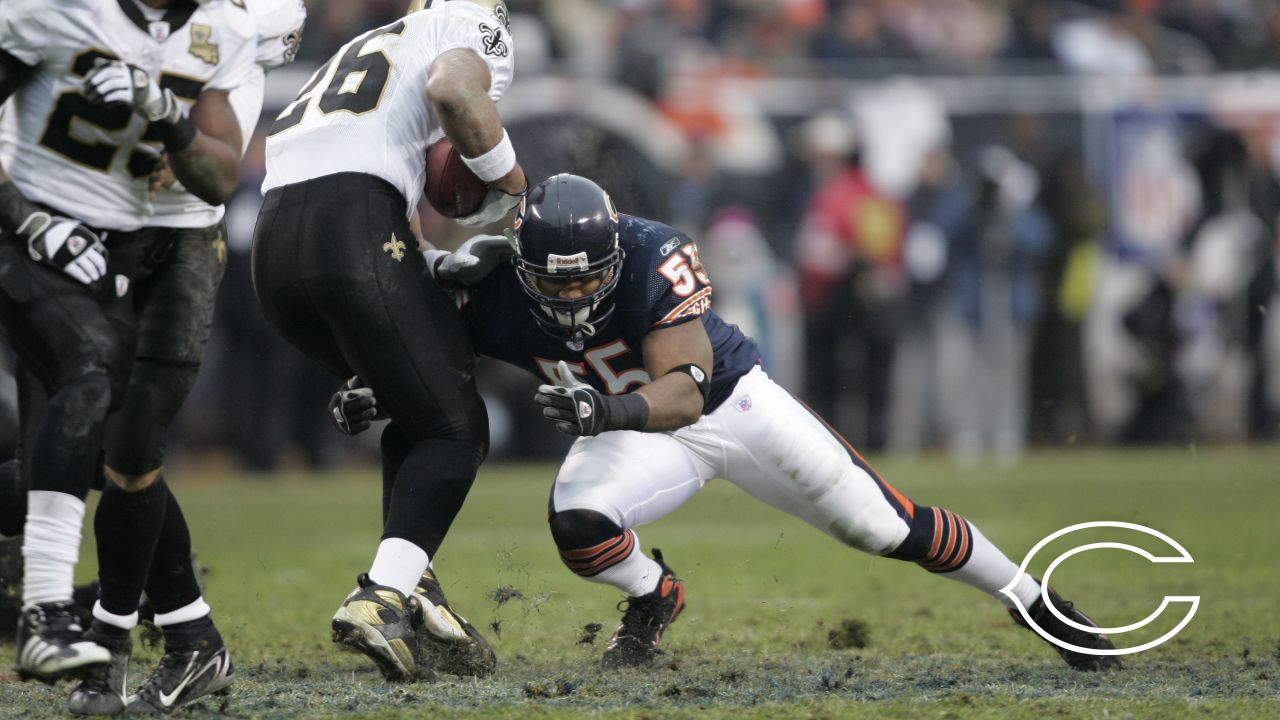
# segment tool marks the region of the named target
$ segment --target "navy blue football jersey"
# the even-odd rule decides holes
[[[514,269],[500,268],[466,291],[463,312],[474,345],[478,353],[524,368],[544,382],[556,383],[558,362],[564,359],[580,378],[602,392],[612,395],[633,391],[651,380],[644,367],[641,343],[650,331],[697,320],[703,323],[714,351],[711,388],[703,414],[712,412],[729,396],[737,380],[761,360],[756,343],[733,325],[727,324],[711,310],[712,288],[691,239],[666,224],[622,214],[619,225],[619,243],[626,254],[617,288],[611,296],[616,308],[608,323],[577,347],[566,338],[555,338],[540,328],[529,314],[544,312],[524,291]]]

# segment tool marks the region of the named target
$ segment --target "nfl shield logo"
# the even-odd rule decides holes
[[[170,24],[165,21],[150,22],[148,26],[151,37],[159,42],[163,42],[170,36]]]
[[[115,275],[115,288],[117,297],[124,297],[127,293],[129,288],[130,282],[128,277],[123,275]]]
[[[750,396],[745,396],[737,402],[735,406],[737,410],[744,413],[749,411],[752,406],[752,402]]]

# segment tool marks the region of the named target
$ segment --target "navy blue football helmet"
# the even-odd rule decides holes
[[[571,174],[559,174],[546,179],[530,190],[522,202],[515,225],[518,248],[513,260],[523,289],[540,308],[530,310],[542,329],[555,337],[577,342],[593,335],[609,321],[614,309],[610,296],[617,287],[625,254],[618,241],[619,216],[607,193],[591,180]],[[568,299],[548,294],[539,287],[538,280],[560,281],[577,279],[588,280],[598,276],[602,279],[599,288],[589,295]]]

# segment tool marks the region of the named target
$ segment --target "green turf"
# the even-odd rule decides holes
[[[702,718],[991,717],[1280,717],[1280,585],[1275,558],[1280,548],[1280,449],[1036,453],[1015,470],[955,470],[942,461],[881,462],[884,476],[920,502],[948,507],[967,516],[1017,562],[1041,537],[1072,523],[1113,518],[1151,525],[1186,545],[1195,565],[1153,565],[1124,552],[1098,552],[1076,557],[1059,568],[1054,585],[1105,624],[1120,625],[1146,616],[1165,594],[1201,594],[1201,607],[1188,628],[1166,645],[1128,659],[1124,673],[1102,676],[1070,672],[1040,640],[1013,626],[993,599],[904,563],[859,555],[718,480],[672,516],[639,531],[643,547],[659,546],[688,584],[688,609],[663,642],[668,654],[651,670],[604,674],[594,664],[618,618],[616,591],[579,580],[561,566],[547,531],[544,512],[553,466],[487,466],[437,561],[453,604],[491,637],[502,662],[495,678],[388,686],[362,658],[339,652],[328,640],[328,619],[372,554],[377,538],[379,480],[372,474],[270,478],[175,476],[202,560],[210,566],[208,597],[239,666],[239,679],[228,699],[206,701],[194,714],[242,717],[675,717]],[[68,687],[51,688],[0,680],[0,717],[58,717]],[[846,623],[866,631],[864,648],[833,649],[828,636]],[[1134,534],[1107,537],[1160,551]],[[145,672],[158,653],[143,649],[138,666]],[[1035,570],[1073,543],[1057,543]],[[592,641],[584,627],[593,622],[605,627]]]

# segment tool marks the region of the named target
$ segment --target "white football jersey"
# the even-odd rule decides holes
[[[0,48],[33,70],[11,99],[17,118],[16,135],[0,145],[12,145],[13,158],[5,168],[25,196],[93,226],[112,230],[131,230],[142,226],[205,227],[217,221],[222,212],[184,193],[170,193],[153,203],[148,196],[148,178],[163,148],[145,120],[125,107],[106,107],[90,103],[81,92],[84,77],[99,58],[119,58],[145,69],[160,85],[173,91],[187,111],[203,90],[229,90],[243,83],[253,70],[257,41],[254,23],[240,0],[213,0],[203,4],[175,3],[157,20],[150,20],[134,0],[0,0]]]
[[[492,12],[470,1],[443,2],[353,39],[311,77],[296,99],[279,114],[266,141],[267,174],[262,191],[340,172],[359,172],[383,178],[399,189],[406,199],[406,216],[416,207],[423,191],[426,147],[444,135],[424,93],[431,67],[438,55],[458,47],[473,50],[488,66],[491,78],[489,95],[496,103],[512,80],[514,47],[509,33],[506,7],[498,3]]]
[[[306,7],[301,0],[245,0],[245,6],[254,18],[258,36],[254,72],[244,83],[230,93],[229,100],[239,122],[242,138],[242,154],[248,147],[261,115],[264,100],[265,73],[294,61],[299,47],[306,18]]]

